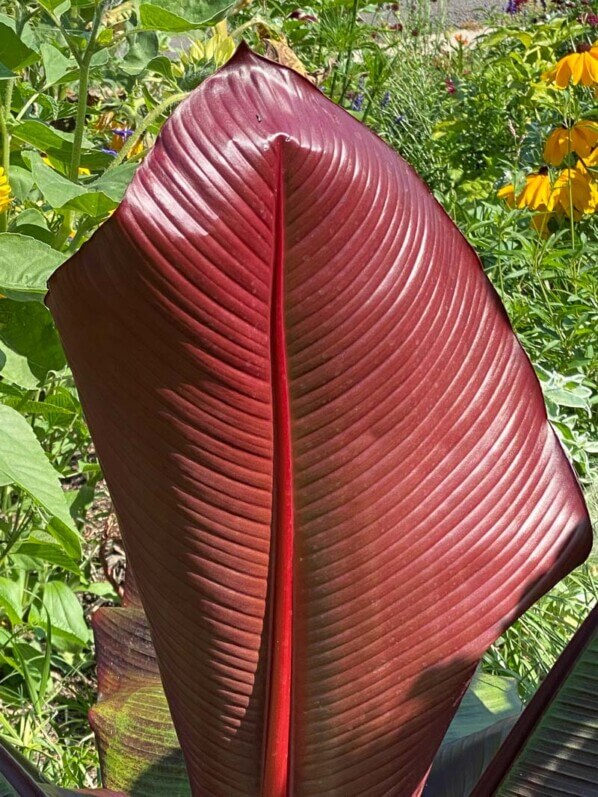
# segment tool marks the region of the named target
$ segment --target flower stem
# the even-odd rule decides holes
[[[352,58],[354,44],[355,28],[357,21],[357,17],[359,5],[359,0],[353,0],[351,21],[350,24],[348,38],[348,45],[344,71],[342,88],[338,104],[342,106],[349,84],[350,75],[349,75]]]
[[[568,184],[569,206],[570,226],[572,245],[573,249],[575,246],[575,230],[574,217],[573,194],[572,181],[571,174],[572,170],[570,162],[570,157],[572,149],[572,141],[571,128],[570,125],[567,129],[568,133],[568,150],[567,154],[568,158],[567,162],[568,164]]]
[[[10,150],[11,138],[9,126],[9,121],[11,112],[12,96],[14,85],[14,79],[7,80],[3,99],[0,103],[0,140],[2,152],[2,167],[4,171],[4,175],[9,181],[10,161]],[[8,225],[8,207],[0,215],[0,232],[6,232]]]
[[[95,44],[103,13],[105,2],[100,2],[95,10],[92,26],[86,48],[82,56],[75,49],[65,28],[58,22],[60,28],[80,68],[76,117],[72,151],[68,172],[68,176],[73,182],[78,183],[82,146],[86,119],[88,90],[91,64],[91,60],[95,51]],[[61,249],[68,238],[72,229],[75,215],[75,211],[67,210],[64,214],[54,242],[54,248]]]
[[[77,182],[78,178],[87,107],[87,100],[91,60],[95,51],[95,45],[103,11],[104,3],[102,2],[96,8],[89,39],[83,56],[81,60],[76,119],[71,160],[69,170],[69,176],[72,181]]]

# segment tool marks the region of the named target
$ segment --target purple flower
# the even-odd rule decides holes
[[[380,105],[383,108],[387,107],[390,103],[391,99],[391,96],[390,91],[387,90],[382,97]]]
[[[102,152],[109,155],[116,156],[117,154],[116,150],[107,148],[102,148]]]
[[[522,6],[526,4],[528,0],[508,0],[506,8],[506,13],[513,14],[518,13]]]
[[[358,93],[352,101],[350,106],[351,110],[357,111],[361,110],[363,105],[364,97],[363,93]]]
[[[115,135],[120,137],[125,140],[129,138],[133,133],[133,129],[123,128],[113,128],[111,132]]]

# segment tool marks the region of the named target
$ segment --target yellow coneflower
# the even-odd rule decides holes
[[[598,142],[598,123],[584,120],[574,124],[571,128],[559,127],[552,131],[545,144],[543,156],[546,162],[554,166],[559,166],[570,151],[584,158],[588,157]]]
[[[555,83],[558,88],[565,88],[570,82],[587,86],[598,84],[598,47],[593,47],[583,42],[577,47],[576,51],[561,58],[554,67],[543,74],[542,79]]]
[[[586,213],[595,213],[598,209],[598,183],[595,178],[595,174],[588,170],[587,166],[591,168],[596,166],[598,163],[598,150],[597,148],[586,161],[586,165],[580,162],[576,165],[576,171],[586,179],[590,190],[590,198],[585,210]]]
[[[11,190],[4,168],[0,167],[0,213],[4,213],[9,207],[11,203]]]
[[[513,184],[507,184],[499,189],[497,192],[497,198],[504,200],[508,207],[515,207],[515,189]]]
[[[553,213],[548,211],[546,212],[540,212],[533,215],[530,222],[530,226],[543,238],[547,238],[550,234],[549,221],[556,215]]]
[[[550,211],[553,207],[551,183],[547,168],[541,168],[538,173],[533,173],[526,176],[525,186],[516,198],[516,204],[518,208],[522,208],[526,207],[533,210]]]
[[[586,157],[584,158],[584,162],[586,166],[594,169],[598,167],[598,146]]]
[[[561,171],[554,183],[552,195],[552,207],[570,216],[572,207],[574,218],[578,218],[584,213],[592,212],[592,191],[589,176],[586,169],[574,168],[568,168]]]

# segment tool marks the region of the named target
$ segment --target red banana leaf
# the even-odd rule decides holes
[[[130,793],[132,797],[151,797],[156,794],[171,797],[190,797],[188,778],[162,686],[149,629],[131,573],[128,567],[122,608],[100,608],[93,617],[98,672],[99,702],[90,713],[90,722],[96,734],[102,767],[102,781],[105,786]]]
[[[430,763],[485,648],[531,603],[587,556],[592,541],[581,490],[547,420],[538,381],[476,256],[414,171],[384,143],[301,77],[242,48],[227,66],[205,82],[173,114],[115,214],[88,243],[51,277],[48,303],[59,328],[114,501],[151,630],[163,680],[195,797],[304,797],[420,795]]]
[[[534,696],[473,791],[470,797],[487,797],[495,794],[499,797],[589,797],[598,794],[598,606],[592,610]]]

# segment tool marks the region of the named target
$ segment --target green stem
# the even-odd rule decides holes
[[[81,61],[76,120],[73,142],[73,147],[69,171],[69,177],[73,182],[77,182],[79,174],[79,169],[87,108],[87,99],[91,59],[95,51],[95,44],[100,25],[103,12],[104,3],[100,3],[96,9],[88,43]]]
[[[96,8],[89,39],[82,57],[71,43],[69,34],[61,23],[57,22],[80,68],[76,117],[73,145],[69,167],[68,176],[73,182],[78,183],[79,171],[87,108],[87,99],[90,73],[91,61],[95,51],[95,44],[100,25],[105,3],[101,2]],[[55,248],[61,249],[69,236],[74,223],[75,211],[69,210],[65,212],[54,242]]]
[[[572,170],[570,162],[570,157],[572,150],[572,143],[571,128],[569,125],[568,130],[568,150],[567,154],[568,172],[567,170],[568,178],[569,211],[570,219],[570,227],[572,243],[572,247],[575,248],[575,228],[574,217],[573,194],[571,174]]]
[[[343,84],[338,104],[342,105],[347,90],[349,85],[349,74],[353,51],[354,41],[354,35],[359,5],[359,0],[353,0],[352,15],[349,30],[349,41],[346,58],[343,79]]]
[[[107,168],[106,172],[121,164],[127,157],[142,137],[148,128],[171,106],[185,99],[188,95],[184,92],[180,92],[172,95],[164,100],[145,116],[114,159]]]
[[[14,85],[14,79],[9,79],[6,84],[3,101],[0,104],[0,140],[2,151],[2,167],[4,171],[4,175],[9,181],[10,161],[10,151],[11,139],[9,125],[9,121],[11,113],[12,96]],[[8,208],[0,214],[0,232],[6,232],[8,225]]]

